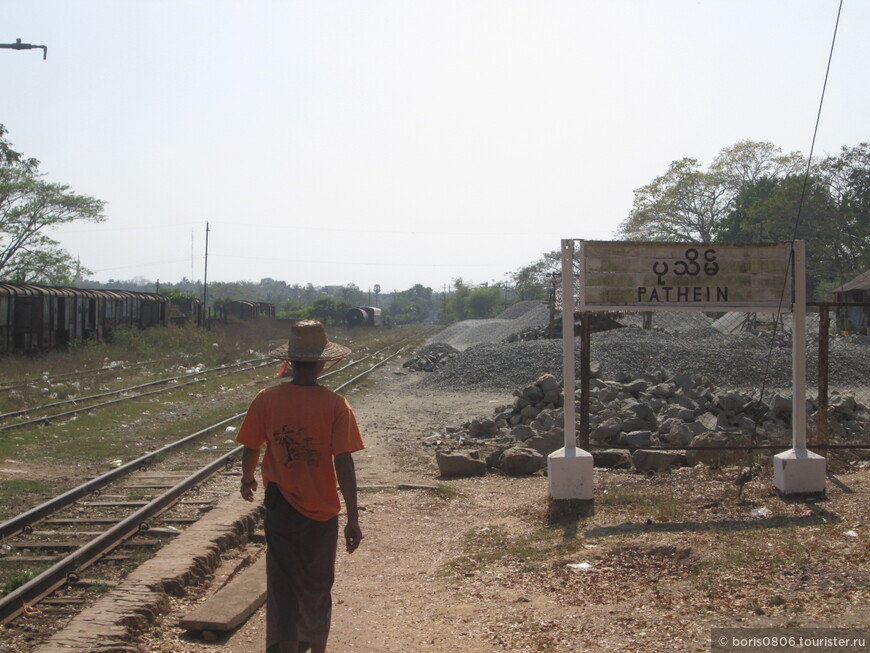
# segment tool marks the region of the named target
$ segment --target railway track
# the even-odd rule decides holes
[[[163,542],[181,531],[226,494],[226,477],[239,475],[235,462],[241,450],[226,431],[245,414],[237,413],[141,456],[0,523],[0,577],[7,591],[0,599],[0,623],[15,630],[25,614],[25,627],[49,632],[88,604],[100,589],[109,588],[158,549]],[[355,386],[373,371],[403,353],[407,341],[400,340],[372,353],[363,353],[323,376],[324,384],[341,393]]]
[[[219,376],[250,371],[270,365],[274,365],[275,360],[259,358],[159,379],[136,385],[86,396],[67,399],[0,414],[0,422],[7,421],[25,415],[25,419],[5,424],[0,423],[0,433],[13,429],[36,424],[47,424],[54,420],[68,417],[125,401],[133,400],[170,391],[203,382],[210,376]],[[54,413],[42,413],[45,411],[71,405],[76,408]],[[41,413],[39,417],[31,418],[30,415]],[[156,386],[166,386],[153,390],[148,390]],[[117,397],[112,400],[107,397]]]

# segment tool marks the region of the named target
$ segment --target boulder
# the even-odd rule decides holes
[[[639,430],[626,433],[624,433],[619,436],[619,443],[628,446],[631,450],[645,448],[650,445],[652,441],[652,432],[648,430]]]
[[[697,434],[693,432],[692,424],[683,423],[674,426],[665,434],[660,434],[660,439],[674,446],[684,447],[690,444],[692,438]]]
[[[526,405],[521,411],[520,413],[523,423],[531,423],[540,412],[540,410],[534,405]]]
[[[638,449],[632,454],[631,459],[636,470],[641,473],[651,474],[652,473],[659,473],[686,466],[686,457],[684,454],[672,452]]]
[[[561,423],[564,419],[561,411],[555,411],[551,409],[544,409],[536,416],[532,423],[533,428],[540,432],[545,432],[550,430]]]
[[[662,412],[661,417],[669,419],[678,419],[685,422],[693,421],[695,417],[694,411],[691,409],[678,404],[669,404]]]
[[[494,420],[486,418],[479,418],[471,421],[468,432],[470,437],[482,438],[495,436],[500,432]]]
[[[623,385],[623,390],[633,395],[637,395],[638,393],[645,392],[649,388],[650,384],[649,382],[639,379],[637,379],[624,384]]]
[[[653,386],[649,387],[647,391],[650,395],[667,398],[672,397],[675,393],[677,389],[677,384],[665,382],[664,383],[660,383]]]
[[[527,405],[534,404],[543,399],[544,394],[541,388],[536,385],[531,385],[526,387],[522,391],[521,400]]]
[[[436,462],[441,476],[446,477],[477,476],[484,476],[487,470],[487,466],[486,462],[478,459],[468,452],[436,452]]]
[[[500,469],[501,463],[501,457],[504,451],[512,447],[514,445],[507,444],[503,445],[494,446],[491,451],[485,456],[485,461],[488,468],[493,468]]]
[[[607,419],[594,428],[590,433],[590,442],[595,444],[604,445],[613,443],[620,432],[622,428],[622,421],[616,417],[612,417]]]
[[[507,475],[514,476],[525,476],[533,474],[540,470],[545,464],[545,457],[540,453],[533,449],[525,447],[511,447],[502,453],[500,461],[500,467]]]
[[[731,437],[727,433],[709,431],[694,437],[686,450],[686,461],[689,466],[693,466],[699,463],[715,467],[731,464],[736,460],[740,458],[738,450],[728,450],[702,449],[700,448],[729,446],[733,444]]]
[[[673,382],[680,388],[685,391],[691,391],[695,389],[696,384],[691,374],[687,373],[678,373],[673,378]]]
[[[541,389],[544,394],[545,394],[551,391],[561,391],[561,384],[555,376],[551,374],[545,374],[537,379],[536,383]]]
[[[551,454],[564,446],[564,429],[560,427],[556,427],[551,430],[543,434],[535,435],[524,442],[524,446],[535,450],[544,456]]]
[[[623,408],[624,422],[624,430],[628,431],[646,429],[656,430],[658,427],[658,421],[655,412],[649,404],[644,402],[635,402],[626,404]],[[632,427],[627,426],[630,423]]]
[[[607,386],[590,392],[590,395],[596,398],[603,403],[608,403],[616,399],[620,394],[619,388],[612,386]]]
[[[525,441],[536,435],[536,431],[531,426],[522,424],[518,424],[511,429],[510,433],[513,438],[518,441]]]
[[[627,451],[620,449],[608,449],[592,452],[594,467],[616,469],[632,469],[632,463],[631,457]]]

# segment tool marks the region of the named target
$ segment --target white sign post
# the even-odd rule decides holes
[[[796,240],[793,251],[793,266],[795,285],[793,309],[792,352],[793,359],[792,376],[792,449],[774,456],[774,485],[781,493],[789,495],[798,494],[819,494],[825,492],[826,474],[826,462],[825,458],[807,450],[806,425],[806,321],[805,306],[806,294],[805,271],[805,242]]]
[[[805,244],[800,240],[792,244],[744,245],[584,241],[580,240],[581,279],[576,295],[578,311],[718,311],[781,312],[784,301],[790,303],[793,316],[793,438],[792,449],[774,457],[775,486],[784,494],[822,493],[825,487],[825,459],[806,450]],[[574,321],[575,299],[573,263],[574,240],[562,240],[562,295],[565,414],[565,447],[550,456],[548,462],[550,498],[592,501],[592,454],[577,449],[574,404],[570,399],[574,389]]]
[[[561,240],[562,264],[562,316],[563,362],[564,428],[564,447],[548,455],[548,485],[550,501],[550,519],[574,515],[590,515],[593,511],[594,486],[593,475],[593,459],[590,453],[576,447],[575,375],[574,318],[575,307],[573,262],[574,240]]]

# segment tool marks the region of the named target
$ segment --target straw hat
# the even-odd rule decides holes
[[[328,341],[324,325],[318,321],[304,320],[292,324],[291,333],[288,343],[268,352],[270,357],[287,361],[335,361],[345,358],[351,354],[351,350],[347,347]]]

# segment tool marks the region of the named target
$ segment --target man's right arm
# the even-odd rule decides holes
[[[257,488],[256,473],[256,469],[259,459],[260,449],[255,449],[245,446],[243,450],[241,466],[242,468],[242,477],[240,491],[242,497],[248,501],[253,501],[255,492]]]

